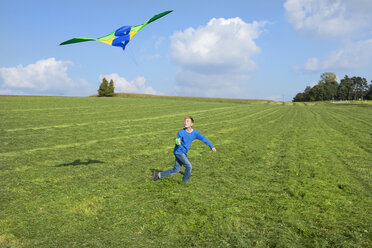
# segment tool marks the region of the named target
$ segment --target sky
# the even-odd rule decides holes
[[[231,0],[227,1],[185,0],[130,1],[124,0],[66,0],[62,1],[44,0],[0,0],[0,95],[88,96],[96,93],[104,77],[114,81],[115,92],[140,93],[163,95],[255,99],[264,99],[280,101],[291,101],[296,94],[317,83],[324,72],[334,72],[340,81],[345,75],[365,77],[370,83],[372,76],[372,0]],[[125,50],[95,41],[59,46],[60,42],[79,37],[99,38],[106,35],[125,25],[140,25],[153,16],[167,10],[173,10],[173,12],[146,26],[130,41]]]

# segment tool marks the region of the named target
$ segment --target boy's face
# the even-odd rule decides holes
[[[184,120],[184,127],[187,128],[191,128],[193,125],[192,121],[190,120],[192,119],[187,118],[185,119]]]

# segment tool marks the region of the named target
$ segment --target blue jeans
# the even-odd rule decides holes
[[[183,178],[183,182],[187,182],[191,176],[192,166],[187,157],[185,154],[174,154],[175,156],[175,163],[174,168],[170,169],[160,173],[160,178],[164,178],[169,176],[172,175],[179,173],[180,170],[182,165],[183,165],[186,167]]]

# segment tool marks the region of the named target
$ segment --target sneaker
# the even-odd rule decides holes
[[[155,170],[153,172],[152,181],[156,181],[156,180],[160,179],[159,176],[159,171]]]

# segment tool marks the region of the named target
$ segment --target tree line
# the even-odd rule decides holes
[[[326,72],[321,75],[321,79],[313,87],[307,86],[304,91],[299,93],[293,98],[293,102],[314,101],[341,100],[372,100],[372,80],[369,86],[365,78],[355,76],[350,78],[346,74],[343,79],[340,80],[340,83],[337,82],[337,78],[335,74],[331,72]]]

